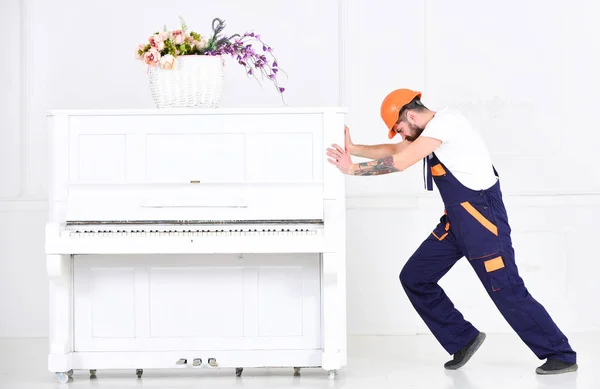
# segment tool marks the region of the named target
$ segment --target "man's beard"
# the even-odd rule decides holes
[[[404,139],[410,142],[414,142],[421,134],[424,130],[424,128],[421,128],[414,124],[408,123],[407,124],[412,133],[414,133],[414,137],[413,135],[406,135]]]

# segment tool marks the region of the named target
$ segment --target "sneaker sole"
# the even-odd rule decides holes
[[[486,333],[480,332],[477,336],[476,340],[468,351],[463,359],[460,363],[454,365],[444,366],[446,370],[455,370],[460,368],[464,366],[470,359],[479,348],[482,344],[486,338]]]
[[[578,365],[576,364],[562,369],[554,370],[547,370],[549,371],[544,370],[539,367],[536,369],[536,373],[540,375],[549,375],[562,374],[572,372],[574,372],[578,370]]]

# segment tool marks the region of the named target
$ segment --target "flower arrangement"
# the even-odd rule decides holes
[[[219,18],[215,18],[212,23],[213,34],[210,38],[193,31],[188,33],[189,29],[184,20],[180,17],[180,28],[168,31],[165,24],[163,32],[156,32],[149,37],[147,43],[140,44],[136,50],[136,57],[150,67],[156,67],[166,70],[173,69],[179,56],[192,55],[204,55],[215,56],[228,54],[244,67],[248,76],[253,76],[260,83],[255,73],[259,74],[273,82],[279,93],[283,94],[285,88],[281,87],[276,79],[280,70],[285,73],[278,65],[277,60],[273,54],[273,49],[263,41],[259,35],[252,32],[247,32],[242,35],[236,34],[229,37],[222,37],[221,33],[225,27],[225,22]],[[256,52],[252,43],[257,43],[263,49]]]

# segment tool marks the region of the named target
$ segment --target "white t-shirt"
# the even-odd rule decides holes
[[[427,125],[421,135],[438,139],[443,142],[434,152],[439,159],[456,178],[463,185],[473,190],[487,189],[496,183],[497,178],[493,172],[490,154],[482,137],[470,122],[458,111],[454,109],[446,108],[437,112]]]

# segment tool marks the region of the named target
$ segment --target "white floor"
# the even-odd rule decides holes
[[[334,381],[329,381],[325,372],[318,369],[303,369],[300,376],[294,378],[292,369],[245,369],[241,378],[236,378],[233,369],[145,370],[142,378],[138,379],[133,370],[111,371],[98,371],[96,379],[90,379],[88,371],[75,371],[74,377],[66,384],[60,384],[46,368],[47,339],[0,339],[0,389],[81,388],[206,388],[214,389],[227,388],[297,388],[400,389],[404,388],[425,389],[585,389],[600,388],[600,334],[573,334],[569,336],[571,343],[578,353],[580,371],[559,376],[539,376],[535,374],[535,367],[541,364],[515,335],[488,334],[486,341],[470,362],[462,370],[450,372],[443,369],[442,365],[449,358],[432,336],[368,337],[356,336],[349,338],[349,364]]]

